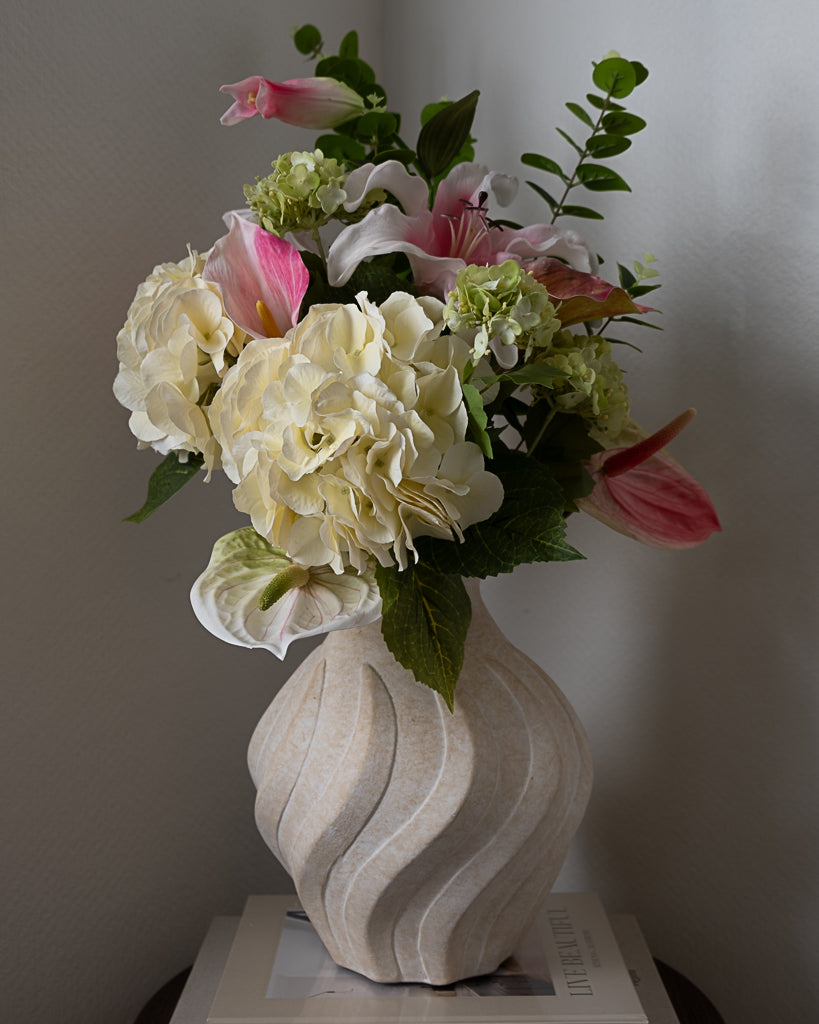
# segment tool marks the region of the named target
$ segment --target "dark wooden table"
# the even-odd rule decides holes
[[[660,961],[654,960],[673,1006],[681,1024],[725,1024],[723,1019],[709,1000],[694,984],[676,970]],[[190,972],[189,967],[170,980],[160,989],[154,995],[140,1012],[133,1024],[169,1024]]]

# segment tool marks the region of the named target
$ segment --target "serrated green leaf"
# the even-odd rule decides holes
[[[595,65],[592,77],[595,85],[604,93],[617,99],[621,99],[629,95],[637,85],[637,72],[630,61],[617,57],[613,57],[602,60]]]
[[[602,126],[607,133],[621,136],[635,134],[646,127],[646,121],[636,115],[621,110],[610,112],[604,115],[601,122]]]
[[[573,114],[589,127],[593,129],[594,127],[594,123],[592,119],[582,106],[573,102],[567,102],[565,105]]]
[[[382,601],[382,634],[389,649],[398,662],[414,674],[417,680],[433,689],[443,697],[449,709],[453,709],[456,684],[463,665],[464,646],[471,618],[471,602],[460,576],[441,573],[419,562],[400,571],[395,567],[376,567],[376,576]]]
[[[419,135],[416,149],[421,166],[428,178],[432,179],[447,168],[469,138],[480,91],[475,90],[459,100],[448,104],[432,116],[423,126]]]
[[[180,462],[176,452],[170,452],[154,470],[149,480],[147,498],[141,509],[131,515],[124,518],[124,522],[142,522],[158,508],[167,501],[201,470],[204,461],[202,455],[190,454],[187,462]]]
[[[599,134],[587,140],[586,146],[590,155],[596,159],[605,159],[618,155],[628,149],[631,145],[631,139],[611,134]]]
[[[524,153],[520,158],[522,163],[535,168],[544,172],[558,176],[564,183],[568,183],[569,178],[555,161],[539,154],[531,153]]]
[[[632,191],[622,177],[609,168],[595,164],[584,164],[579,166],[576,173],[578,178],[586,188],[592,191],[610,191],[615,190]]]
[[[576,205],[565,205],[560,208],[560,216],[572,216],[589,219],[604,220],[604,215],[590,208]]]
[[[576,142],[563,130],[557,127],[556,130],[576,151],[581,157],[584,155],[584,149]]]
[[[318,53],[322,47],[322,39],[321,34],[317,27],[308,23],[296,30],[293,36],[294,43],[299,53],[306,55],[313,55]]]
[[[501,480],[505,489],[502,507],[488,519],[469,527],[464,533],[463,543],[426,537],[416,539],[416,546],[422,562],[443,573],[483,578],[513,571],[517,565],[531,562],[572,560],[584,557],[565,541],[564,492],[546,468],[538,461],[521,452],[513,452],[498,443],[491,469]]]
[[[339,49],[339,56],[343,58],[358,58],[358,35],[355,30],[351,30],[342,39]]]

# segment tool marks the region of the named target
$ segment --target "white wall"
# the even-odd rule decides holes
[[[190,961],[212,915],[239,912],[245,894],[289,884],[255,831],[244,753],[253,725],[302,652],[287,663],[213,642],[192,618],[186,595],[215,538],[238,523],[226,488],[194,484],[141,527],[118,522],[141,503],[153,457],[138,453],[110,389],[116,366],[113,341],[137,284],[158,261],[181,258],[186,242],[204,249],[221,231],[220,214],[277,152],[309,144],[311,136],[268,122],[221,129],[218,84],[257,72],[284,79],[304,72],[288,38],[291,25],[315,19],[333,42],[355,25],[396,102],[410,114],[431,98],[482,89],[476,130],[485,162],[517,174],[520,151],[561,146],[551,126],[572,124],[561,104],[586,92],[589,62],[615,47],[652,70],[631,104],[650,124],[620,164],[635,193],[613,198],[595,241],[610,263],[653,251],[661,261],[664,334],[643,336],[645,354],[628,362],[636,415],[649,428],[691,403],[701,412],[675,451],[714,496],[726,531],[695,552],[664,553],[642,548],[590,522],[573,522],[572,539],[589,557],[587,563],[527,568],[487,587],[487,599],[511,638],[556,676],[585,721],[595,753],[598,784],[561,882],[568,887],[597,888],[610,908],[636,911],[657,954],[697,980],[732,1024],[812,1021],[819,1003],[812,953],[819,943],[817,845],[815,455],[817,210],[816,21],[811,0],[788,0],[774,9],[759,2],[460,2],[177,2],[28,4],[6,3],[2,49],[2,268],[4,351],[3,703],[0,748],[3,824],[0,1007],[4,1020],[88,1024],[128,1021],[156,987]],[[522,218],[540,215],[536,199],[516,208]]]
[[[814,964],[819,941],[817,618],[817,388],[819,377],[816,287],[819,270],[819,127],[815,106],[819,20],[813,0],[690,2],[508,0],[504,3],[420,0],[410,8],[391,4],[387,52],[393,99],[416,110],[425,99],[482,89],[475,129],[479,157],[496,169],[532,178],[517,158],[531,149],[568,161],[568,149],[552,126],[572,131],[577,123],[562,105],[588,92],[590,64],[612,48],[647,65],[651,77],[626,101],[649,125],[618,162],[633,194],[611,194],[605,223],[577,222],[612,265],[651,250],[659,259],[663,332],[637,335],[644,354],[627,360],[635,419],[652,429],[691,404],[700,414],[673,448],[681,462],[703,482],[717,505],[725,531],[692,552],[668,553],[644,548],[588,520],[571,522],[570,536],[589,561],[523,569],[484,588],[487,601],[510,638],[552,674],[568,694],[589,732],[597,766],[593,801],[558,884],[599,890],[610,909],[636,911],[657,955],[688,974],[708,993],[730,1023],[765,1024],[819,1020],[819,984]],[[540,217],[546,206],[522,185],[519,219]]]

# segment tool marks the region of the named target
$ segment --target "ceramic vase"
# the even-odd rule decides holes
[[[481,601],[477,584],[469,585],[474,608],[453,710],[397,663],[383,642],[379,624],[333,632],[310,654],[278,694],[253,733],[248,762],[257,791],[256,822],[263,837],[291,877],[303,906],[335,962],[379,982],[422,982],[438,986],[490,972],[513,953],[555,881],[586,806],[593,776],[585,732],[571,706],[549,677],[506,639]]]

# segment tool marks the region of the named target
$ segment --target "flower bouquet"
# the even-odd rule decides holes
[[[276,156],[270,172],[245,186],[246,207],[225,214],[227,232],[206,251],[158,266],[140,286],[118,338],[119,371],[113,388],[140,446],[165,456],[151,477],[145,506],[129,519],[140,522],[195,476],[224,472],[234,485],[234,504],[251,522],[220,539],[192,592],[193,609],[209,631],[229,642],[284,654],[293,639],[380,620],[384,640],[396,660],[453,706],[472,606],[462,580],[508,573],[521,563],[582,558],[566,539],[566,518],[581,511],[644,543],[673,548],[698,544],[720,525],[706,493],[663,449],[694,414],[690,409],[651,436],[632,421],[628,394],[615,357],[619,324],[649,325],[653,309],[641,302],[657,285],[652,257],[618,268],[616,283],[599,276],[596,253],[579,233],[556,225],[559,220],[600,219],[600,213],[575,201],[577,194],[629,189],[607,162],[628,148],[645,123],[623,104],[648,73],[640,64],[611,53],[594,65],[587,102],[565,104],[580,126],[580,140],[559,129],[575,156],[571,169],[535,152],[520,159],[542,177],[526,183],[545,201],[544,223],[520,225],[497,214],[516,197],[517,179],[477,164],[471,130],[479,93],[425,107],[415,144],[406,143],[402,124],[349,32],[335,56],[325,56],[319,30],[307,25],[294,34],[298,50],[316,60],[315,77],[276,83],[257,76],[221,88],[234,99],[221,121],[230,125],[258,115],[322,132],[313,149]]]

